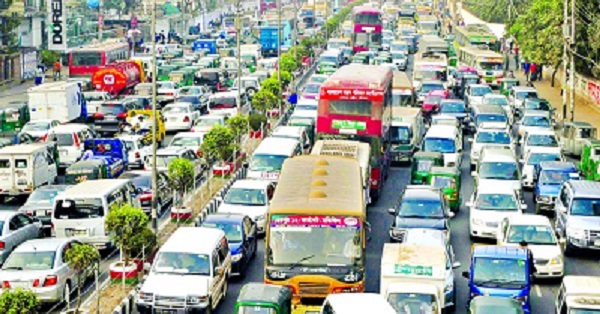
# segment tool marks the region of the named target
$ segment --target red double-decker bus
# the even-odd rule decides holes
[[[95,72],[107,65],[122,60],[128,60],[130,57],[129,45],[127,43],[119,42],[112,42],[110,43],[104,43],[78,48],[71,51],[69,55],[69,77],[92,77]]]
[[[317,133],[319,138],[326,139],[330,138],[358,140],[369,143],[372,149],[371,155],[371,196],[376,199],[380,195],[384,179],[387,175],[390,165],[390,138],[392,95],[393,72],[388,67],[357,64],[350,64],[339,69],[322,84],[320,88],[317,121]]]
[[[382,19],[380,10],[376,8],[368,6],[358,6],[353,9],[352,19],[354,24],[354,27],[352,37],[352,43],[354,52],[373,50],[373,49],[377,50],[381,47],[382,41]]]

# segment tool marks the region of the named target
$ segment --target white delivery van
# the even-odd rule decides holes
[[[231,273],[231,256],[227,240],[223,231],[216,228],[190,227],[181,227],[175,231],[158,252],[150,269],[149,274],[140,289],[136,304],[139,313],[155,313],[173,311],[172,309],[178,309],[183,313],[199,312],[204,313],[211,313],[226,296],[228,288],[228,279]]]
[[[342,293],[338,294],[332,294],[328,295],[324,302],[323,306],[319,314],[361,314],[366,313],[389,314],[395,314],[397,313],[393,308],[381,295],[373,293]]]
[[[28,101],[30,113],[30,119],[33,121],[43,119],[54,119],[63,123],[72,121],[81,118],[83,98],[82,92],[77,82],[69,82],[61,81],[59,82],[52,82],[29,88],[28,91]]]
[[[247,177],[249,179],[264,179],[273,181],[277,181],[284,161],[288,158],[302,154],[302,145],[298,140],[285,138],[274,138],[270,137],[263,140],[259,145],[254,152],[251,160]]]
[[[397,162],[410,161],[414,153],[420,144],[422,139],[425,128],[424,129],[423,119],[420,108],[404,107],[392,107],[391,143],[392,161]]]
[[[111,248],[113,244],[108,233],[105,229],[106,218],[110,211],[112,206],[126,203],[138,208],[141,208],[136,190],[130,180],[124,179],[104,179],[100,180],[89,180],[80,183],[60,194],[54,200],[51,222],[54,227],[54,236],[60,238],[77,237],[81,242],[93,245],[99,249]]]
[[[11,196],[29,195],[39,186],[52,184],[56,182],[57,174],[57,166],[47,144],[43,143],[31,143],[4,147],[0,149],[0,201],[4,202],[4,197]]]

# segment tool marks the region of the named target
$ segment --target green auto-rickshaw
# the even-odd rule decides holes
[[[579,168],[583,176],[587,180],[600,181],[600,174],[598,170],[600,170],[600,140],[585,140],[583,146],[581,156],[581,160],[579,164]]]
[[[351,63],[368,64],[366,65],[370,64],[369,58],[367,55],[361,54],[357,54],[352,57]]]
[[[428,183],[433,186],[442,189],[450,207],[453,212],[459,212],[461,202],[460,198],[461,178],[460,172],[457,168],[451,167],[438,167],[436,166],[431,168],[428,178]]]
[[[73,185],[89,180],[103,179],[108,178],[107,168],[103,160],[93,159],[95,160],[81,160],[68,167],[65,172],[65,184]]]
[[[416,152],[413,156],[411,163],[411,184],[424,184],[426,183],[432,167],[438,166],[439,167],[443,166],[443,154],[438,152]]]
[[[169,75],[171,72],[176,71],[180,69],[180,67],[175,65],[164,65],[158,67],[158,71],[157,80],[160,81],[168,81],[170,80]]]
[[[0,115],[2,122],[2,132],[16,132],[20,131],[26,123],[30,121],[30,113],[29,108],[26,102],[12,102],[14,103],[9,103],[9,105],[3,108],[3,111]]]
[[[195,71],[189,71],[181,69],[179,70],[173,71],[169,73],[169,81],[171,81],[175,82],[180,86],[192,86],[194,82],[194,77]]]
[[[328,62],[324,61],[325,62],[321,62],[318,64],[317,73],[320,74],[325,74],[329,75],[333,73],[338,70],[338,66],[337,64],[332,62]]]
[[[291,289],[285,286],[264,284],[262,283],[248,283],[242,287],[236,303],[234,314],[257,313],[282,314],[291,314],[292,312],[291,306],[292,294]]]
[[[221,56],[218,54],[208,54],[207,57],[212,58],[214,63],[216,64],[216,68],[219,68],[221,63]]]
[[[500,78],[500,83],[499,90],[500,94],[507,96],[509,95],[510,91],[513,86],[519,86],[520,84],[519,80],[515,78],[502,78],[501,80]]]

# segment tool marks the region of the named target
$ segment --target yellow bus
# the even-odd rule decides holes
[[[472,47],[461,47],[458,52],[458,61],[462,64],[475,68],[484,82],[492,86],[499,86],[504,73],[504,56],[494,51]]]
[[[323,155],[307,155],[291,158],[284,162],[278,184],[267,215],[267,228],[265,242],[265,283],[287,286],[293,291],[293,313],[319,312],[323,301],[329,293],[361,293],[365,288],[366,236],[367,221],[366,204],[363,187],[360,163],[355,158]]]
[[[461,47],[468,47],[472,46],[476,47],[481,46],[485,46],[489,49],[493,49],[497,45],[498,39],[496,36],[488,26],[484,24],[471,24],[473,25],[468,25],[456,27],[454,44],[457,52]]]

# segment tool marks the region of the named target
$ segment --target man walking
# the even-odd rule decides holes
[[[525,77],[526,77],[526,81],[529,81],[530,69],[530,63],[526,61],[524,61],[523,65],[523,69]]]
[[[54,80],[56,81],[61,79],[61,64],[59,59],[57,59],[53,66],[54,72]]]

